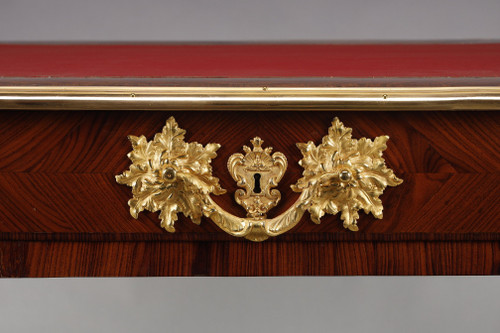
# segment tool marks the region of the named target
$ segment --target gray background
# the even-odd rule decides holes
[[[0,332],[256,332],[267,331],[282,332],[500,332],[500,283],[497,277],[340,277],[310,278],[192,278],[82,279],[0,279]],[[325,0],[181,1],[144,0],[140,1],[97,0],[75,1],[53,0],[0,0],[0,42],[67,41],[73,42],[104,41],[255,41],[438,40],[498,40],[500,31],[500,0],[387,0],[379,1],[357,0],[329,1]]]
[[[500,30],[500,0],[342,0],[338,1],[320,0],[215,0],[209,1],[195,0],[0,0],[0,41],[163,41],[252,41],[256,40],[279,41],[302,40],[395,40],[498,39]]]
[[[165,278],[105,279],[48,279],[0,280],[0,332],[201,332],[436,332],[500,332],[499,304],[500,286],[496,277],[473,278],[469,277],[324,277],[286,278]]]

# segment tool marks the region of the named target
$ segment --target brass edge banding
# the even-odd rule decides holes
[[[324,111],[347,110],[376,111],[380,110],[393,111],[416,110],[500,110],[500,87],[493,86],[433,87],[338,87],[331,88],[319,87],[148,87],[120,86],[0,86],[0,109],[65,110],[239,110],[319,110]]]

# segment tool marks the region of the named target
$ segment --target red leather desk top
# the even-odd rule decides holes
[[[123,45],[0,45],[0,77],[215,77],[237,78],[264,77],[470,77],[491,77],[500,76],[500,43],[498,44],[411,44],[335,45],[321,44],[297,45],[284,44],[202,45],[149,44]]]

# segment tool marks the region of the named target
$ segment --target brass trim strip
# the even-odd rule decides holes
[[[286,87],[153,87],[121,86],[0,86],[0,109],[65,110],[241,110],[263,111],[268,110],[358,110],[371,111],[386,110],[390,111],[411,110],[500,110],[500,86],[430,87]]]

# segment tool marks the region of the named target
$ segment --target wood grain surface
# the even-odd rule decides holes
[[[257,275],[442,274],[500,274],[500,114],[493,112],[305,112],[102,112],[94,111],[62,112],[10,111],[0,112],[0,275],[6,276]],[[226,168],[227,158],[257,135],[264,139],[264,143],[287,155],[289,167],[278,187],[282,194],[282,202],[268,214],[272,217],[286,210],[299,196],[289,188],[301,176],[302,168],[296,163],[302,158],[294,143],[312,141],[319,143],[335,115],[353,130],[353,138],[387,135],[391,137],[384,155],[387,163],[404,182],[401,186],[387,189],[381,198],[384,204],[384,218],[379,220],[360,212],[360,231],[356,233],[345,230],[338,216],[325,216],[319,226],[311,222],[307,214],[291,232],[260,244],[237,239],[225,234],[206,218],[199,227],[182,216],[176,223],[176,233],[170,234],[160,228],[157,213],[141,213],[138,221],[130,217],[127,202],[131,195],[130,188],[117,184],[113,178],[129,166],[127,155],[131,148],[126,135],[144,135],[150,140],[171,114],[186,131],[186,140],[203,143],[216,142],[223,145],[213,163],[214,172],[229,193],[214,199],[228,211],[244,217],[244,210],[235,203],[233,197],[236,186]]]
[[[67,277],[90,276],[94,277],[121,276],[270,276],[297,275],[459,275],[500,274],[500,242],[446,242],[442,241],[424,242],[367,242],[351,241],[329,242],[275,242],[253,243],[241,241],[188,242],[21,242],[0,242],[0,277]]]

